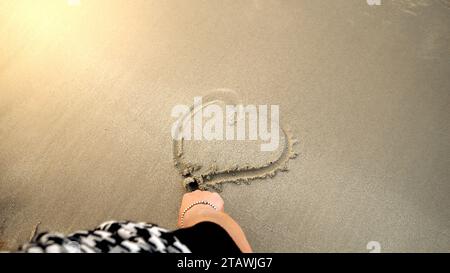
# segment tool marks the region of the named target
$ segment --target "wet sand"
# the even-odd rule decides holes
[[[370,7],[363,1],[254,1],[84,1],[78,6],[31,1],[0,1],[0,172],[0,247],[11,250],[27,240],[40,222],[39,230],[52,230],[66,233],[95,226],[108,219],[127,219],[152,222],[174,229],[178,207],[183,192],[182,177],[174,164],[171,128],[174,121],[169,112],[177,104],[191,105],[194,96],[207,96],[211,90],[223,88],[234,90],[245,104],[276,104],[280,106],[281,123],[290,129],[298,157],[288,162],[289,171],[246,184],[224,183],[221,190],[227,210],[242,226],[256,252],[300,252],[367,252],[366,243],[377,240],[385,252],[412,251],[450,251],[450,168],[449,122],[450,84],[450,6],[446,0],[382,0],[382,5]],[[209,145],[186,143],[186,159],[208,165],[227,156],[225,170],[236,163],[261,167],[269,158],[255,158],[255,151],[242,143]]]

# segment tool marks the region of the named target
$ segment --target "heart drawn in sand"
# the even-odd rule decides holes
[[[289,131],[282,126],[277,126],[278,130],[279,142],[276,149],[272,151],[260,151],[264,141],[255,139],[229,140],[191,140],[181,136],[173,138],[173,152],[174,164],[184,179],[184,186],[195,180],[201,190],[221,191],[223,183],[249,183],[254,180],[272,177],[281,171],[288,171],[288,160],[298,157],[293,148],[297,142]],[[217,89],[202,98],[202,104],[190,106],[188,113],[180,118],[174,132],[179,134],[191,124],[186,122],[197,115],[199,111],[212,104],[225,110],[227,106],[231,105],[235,106],[241,104],[235,91],[228,89]],[[236,120],[232,118],[232,123],[228,124],[229,128],[237,125]],[[246,119],[245,113],[239,117]],[[248,129],[251,126],[244,121]],[[227,118],[224,122],[230,122]]]

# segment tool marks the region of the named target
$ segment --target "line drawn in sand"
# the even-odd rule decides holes
[[[250,184],[251,181],[259,179],[272,178],[279,172],[288,172],[288,161],[295,158],[299,155],[294,151],[294,147],[299,141],[293,137],[292,132],[281,124],[280,129],[283,134],[285,139],[282,153],[274,160],[259,166],[253,166],[250,164],[238,165],[228,168],[219,169],[217,165],[213,164],[205,168],[204,166],[198,164],[194,164],[184,161],[184,141],[183,137],[173,139],[173,155],[174,165],[177,169],[183,178],[183,186],[185,187],[195,181],[200,190],[211,190],[221,192],[225,183],[242,184],[240,183]],[[236,92],[230,89],[216,89],[203,97],[203,104],[199,107],[192,105],[189,113],[182,117],[177,128],[176,133],[181,135],[187,117],[191,117],[203,108],[209,105],[221,102],[230,105],[237,105],[241,103]],[[236,123],[236,119],[232,119]]]

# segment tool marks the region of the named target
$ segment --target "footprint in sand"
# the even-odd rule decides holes
[[[173,141],[173,152],[174,164],[183,178],[183,185],[185,186],[193,181],[197,182],[201,190],[210,190],[221,191],[223,183],[247,184],[256,179],[263,179],[273,177],[279,172],[284,171],[288,171],[288,161],[298,156],[294,149],[294,145],[298,142],[292,136],[291,132],[281,125],[280,128],[280,140],[278,148],[272,152],[261,152],[260,149],[261,140],[187,140],[182,138]],[[202,103],[199,107],[194,105],[190,107],[190,112],[181,118],[177,130],[179,133],[183,131],[183,126],[186,126],[185,119],[192,118],[200,109],[212,104],[214,104],[224,108],[227,105],[236,105],[241,104],[239,97],[235,91],[228,89],[217,89],[202,98]]]

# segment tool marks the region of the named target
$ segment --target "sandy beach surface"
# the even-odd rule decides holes
[[[381,0],[381,6],[369,6],[366,1],[352,0],[318,1],[216,1],[5,1],[0,5],[0,249],[13,249],[28,240],[38,224],[40,231],[49,230],[66,233],[93,227],[108,219],[125,219],[152,222],[171,229],[175,228],[180,199],[183,194],[182,178],[174,164],[171,128],[174,121],[170,110],[177,104],[191,105],[195,96],[206,96],[217,89],[233,90],[244,104],[279,104],[281,120],[299,141],[295,148],[299,155],[288,162],[289,170],[270,178],[254,180],[249,184],[224,183],[221,193],[227,210],[242,226],[256,252],[368,252],[368,242],[378,242],[382,252],[421,251],[450,251],[450,2],[446,0]],[[279,156],[282,150],[267,154],[258,153],[254,146],[243,143],[203,143],[186,143],[185,159],[200,164],[261,166]]]

